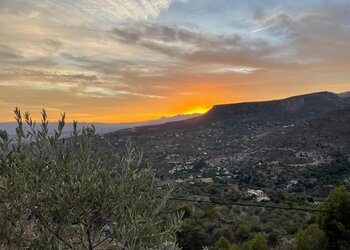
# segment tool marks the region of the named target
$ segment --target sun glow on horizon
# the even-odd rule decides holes
[[[202,107],[199,107],[195,108],[183,113],[184,115],[197,114],[202,114],[206,113],[211,109],[209,108]]]

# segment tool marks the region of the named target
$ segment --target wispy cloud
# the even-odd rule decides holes
[[[127,96],[145,98],[164,98],[162,96],[135,92],[127,89],[126,85],[114,83],[111,85],[109,81],[105,79],[100,79],[94,75],[89,75],[73,73],[61,73],[46,71],[39,71],[24,69],[19,70],[15,69],[9,69],[0,71],[0,86],[27,88],[48,91],[60,91],[64,92],[75,93],[80,96],[88,96],[100,98],[115,98]],[[105,86],[110,85],[112,86]]]
[[[266,30],[267,29],[271,28],[277,25],[273,24],[271,25],[270,25],[263,27],[255,29],[251,31],[249,31],[250,34],[255,33]]]
[[[138,93],[122,90],[115,90],[104,87],[94,87],[92,86],[84,87],[85,86],[81,87],[81,91],[80,94],[86,94],[91,95],[95,97],[101,98],[127,96],[131,96],[145,98],[150,98],[161,99],[165,97],[161,96],[146,94]]]
[[[55,0],[27,1],[26,2],[13,0],[3,0],[1,4],[4,10],[24,15],[28,18],[35,19],[44,16],[49,20],[52,20],[61,23],[77,25],[86,23],[91,24],[98,22],[106,23],[107,22],[114,22],[130,20],[133,21],[146,20],[157,17],[161,11],[165,10],[175,1],[186,2],[179,0],[96,0],[73,0],[75,1]]]

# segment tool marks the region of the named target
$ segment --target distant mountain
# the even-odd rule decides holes
[[[181,121],[199,116],[201,114],[191,114],[189,115],[178,115],[171,117],[163,117],[157,120],[146,121],[142,122],[122,123],[78,123],[78,128],[81,129],[85,127],[91,126],[91,124],[94,124],[97,134],[103,134],[112,132],[124,129],[145,126],[158,125],[170,122]],[[0,130],[4,130],[8,132],[11,136],[15,135],[15,129],[17,124],[13,122],[7,123],[0,123]],[[63,132],[63,136],[70,136],[72,129],[72,124],[67,123]],[[54,123],[49,123],[49,132],[53,132],[56,127],[57,129],[57,122],[52,122]]]
[[[333,93],[327,92],[321,92],[319,93],[315,93],[291,97],[286,99],[261,102],[242,103],[236,104],[218,105],[213,107],[208,113],[204,115],[203,119],[210,121],[227,120],[225,121],[236,122],[266,124],[281,124],[292,123],[307,119],[320,114],[344,108],[350,105],[350,101],[343,98]]]
[[[340,97],[345,98],[350,98],[350,91],[349,91],[347,92],[346,92],[338,94]]]

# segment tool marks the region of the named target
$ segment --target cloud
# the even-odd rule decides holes
[[[7,46],[1,45],[0,46],[0,58],[3,60],[1,61],[6,60],[17,59],[21,58],[21,55],[15,50]]]
[[[63,42],[57,39],[48,38],[43,41],[44,45],[47,49],[53,53],[55,53],[59,52],[59,51],[63,46]]]
[[[81,92],[85,94],[88,94],[94,97],[102,98],[122,96],[131,96],[145,98],[150,98],[161,99],[165,97],[161,96],[153,95],[137,93],[123,90],[115,90],[108,88],[104,87],[100,87],[88,86],[86,87],[82,87],[82,91]]]
[[[224,46],[222,45],[231,46],[235,46],[241,41],[241,37],[237,35],[225,35],[219,36],[199,31],[195,31],[179,26],[168,26],[160,24],[151,23],[132,23],[112,29],[112,32],[119,41],[126,43],[130,43],[137,44],[141,42],[156,42],[171,45],[176,44],[180,47],[181,45],[185,49],[199,47]]]
[[[6,12],[10,13],[23,14],[32,19],[39,18],[44,16],[49,20],[61,23],[76,25],[84,24],[109,23],[124,21],[131,21],[148,20],[152,18],[156,18],[162,11],[167,9],[174,1],[185,3],[186,1],[177,0],[92,0],[77,0],[73,1],[51,0],[31,1],[3,0],[0,5]]]
[[[9,69],[4,69],[0,71],[0,77],[1,75],[0,81],[9,80],[14,80],[19,81],[24,80],[39,81],[57,83],[57,82],[78,83],[94,83],[98,82],[98,77],[95,75],[90,75],[78,73],[68,72],[60,72],[44,70],[34,70],[23,68],[7,68]]]
[[[25,69],[8,69],[0,71],[0,86],[29,88],[48,91],[57,91],[55,90],[66,92],[75,93],[80,96],[89,96],[99,98],[123,97],[127,96],[145,98],[157,98],[155,99],[163,98],[163,96],[134,92],[136,91],[128,90],[128,86],[123,84],[119,84],[115,81],[110,81],[107,79],[101,79],[94,75],[89,75],[70,72],[55,72],[40,70],[42,71]]]
[[[248,32],[251,33],[249,34],[255,33],[266,30],[267,29],[271,28],[275,26],[273,23],[272,25],[270,25],[263,27],[258,28]]]
[[[215,35],[202,32],[197,32],[178,27],[171,27],[154,24],[141,24],[136,25],[130,25],[113,29],[112,32],[118,41],[143,47],[149,50],[163,54],[189,64],[201,64],[230,65],[246,67],[263,67],[261,68],[276,66],[286,63],[272,59],[277,48],[262,39],[251,39],[247,37],[242,37],[238,35]]]
[[[330,61],[334,65],[344,63],[350,57],[349,53],[341,53],[349,50],[349,29],[346,25],[350,11],[348,7],[337,5],[325,5],[306,9],[302,12],[268,9],[258,13],[254,17],[260,28],[253,30],[245,36],[233,33],[215,34],[202,30],[198,25],[196,29],[187,28],[182,25],[166,24],[136,20],[129,22],[125,21],[117,24],[112,29],[102,30],[97,28],[81,26],[82,27],[52,24],[48,27],[40,18],[41,14],[35,15],[31,21],[39,26],[34,31],[44,37],[36,40],[37,35],[30,35],[26,27],[20,28],[31,43],[20,44],[19,34],[6,42],[6,47],[0,49],[9,62],[2,62],[5,66],[12,67],[18,66],[30,68],[57,68],[60,72],[62,68],[71,67],[89,74],[102,74],[119,80],[127,78],[140,77],[163,77],[186,72],[190,74],[201,73],[206,67],[213,74],[221,72],[230,72],[226,69],[249,69],[245,70],[232,70],[231,73],[255,72],[255,70],[289,70],[324,69]],[[98,10],[102,13],[106,12],[104,16],[112,19],[118,16],[128,19],[131,12],[140,13],[134,15],[142,17],[145,10],[151,16],[160,9],[171,4],[171,0],[163,1],[108,1],[77,1],[73,4],[46,0],[37,6],[39,12],[45,9],[65,8],[60,13],[66,14],[73,10],[92,15],[99,16],[92,9],[98,5]],[[9,48],[9,43],[15,41],[18,52]],[[256,36],[262,29],[269,38]],[[116,7],[120,8],[118,12],[108,13]],[[57,18],[64,22],[67,18],[63,19],[58,14]],[[4,27],[2,32],[10,30],[10,27]],[[23,25],[23,21],[18,21],[18,14],[15,19]],[[210,69],[204,65],[211,65]]]
[[[170,5],[172,1],[170,0],[131,0],[127,1],[121,0],[83,0],[78,0],[76,6],[75,10],[81,10],[85,15],[101,19],[107,19],[110,21],[123,20],[125,19],[137,21],[138,20],[146,20],[150,18],[154,18],[158,16],[162,10],[167,9]]]
[[[348,85],[350,66],[350,6],[328,1],[328,4],[317,3],[287,8],[285,4],[259,4],[261,11],[254,12],[258,1],[235,3],[228,1],[190,1],[186,4],[178,4],[187,1],[171,0],[78,0],[74,1],[60,0],[25,1],[21,0],[1,0],[0,5],[0,98],[8,101],[11,95],[16,97],[15,102],[33,103],[38,106],[45,104],[51,107],[62,104],[78,113],[87,113],[83,109],[96,110],[96,117],[103,111],[96,106],[109,107],[109,111],[130,113],[131,107],[138,112],[150,112],[155,109],[164,113],[172,107],[175,113],[180,113],[179,108],[199,102],[204,105],[248,99],[248,94],[253,100],[260,91],[266,99],[275,93],[303,91],[323,90],[328,86],[338,86],[338,91]],[[74,105],[77,100],[82,109]]]
[[[350,51],[350,29],[349,25],[350,21],[350,6],[341,4],[324,4],[312,8],[300,13],[290,12],[281,12],[274,15],[267,12],[258,18],[263,22],[262,26],[266,25],[271,27],[267,30],[269,35],[275,37],[279,37],[288,47],[292,51],[289,55],[291,60],[300,62],[311,65],[320,64],[321,67],[327,64],[337,65],[345,63],[348,65],[350,54],[345,51]]]

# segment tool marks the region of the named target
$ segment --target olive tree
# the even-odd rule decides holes
[[[15,108],[15,118],[18,125],[15,138],[10,138],[6,132],[0,131],[0,246],[10,249],[28,248],[36,249],[147,249],[174,248],[175,235],[179,228],[181,214],[169,214],[167,209],[171,188],[159,188],[154,174],[149,168],[142,165],[142,152],[128,143],[124,153],[115,153],[100,143],[93,127],[78,130],[76,121],[73,125],[73,131],[70,138],[60,138],[65,124],[65,115],[63,114],[54,133],[49,132],[48,119],[45,111],[42,112],[41,122],[36,124],[27,111],[22,118],[20,110]]]

